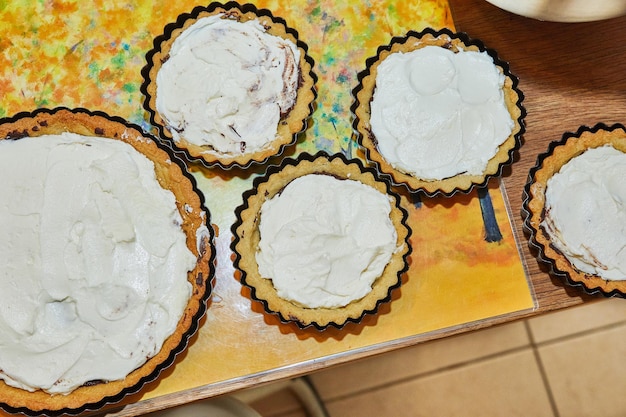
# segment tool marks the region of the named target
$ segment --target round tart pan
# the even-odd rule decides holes
[[[187,160],[200,163],[208,168],[217,166],[225,169],[236,168],[246,168],[254,164],[264,164],[270,157],[282,154],[285,148],[296,143],[299,134],[306,130],[308,120],[313,112],[316,93],[315,85],[317,78],[313,71],[314,61],[308,54],[308,46],[300,40],[297,31],[289,27],[283,19],[276,17],[267,9],[259,9],[250,4],[241,5],[235,2],[221,3],[215,2],[207,6],[198,6],[189,13],[181,14],[176,21],[166,25],[163,33],[154,39],[154,47],[146,55],[147,64],[142,69],[143,82],[140,89],[144,95],[143,107],[148,113],[151,124],[157,128],[161,138],[172,146],[176,152],[183,152]],[[156,109],[156,78],[161,65],[168,59],[168,53],[176,37],[200,18],[223,13],[228,18],[240,21],[259,20],[266,29],[267,33],[290,40],[299,48],[301,54],[299,65],[300,76],[296,103],[289,113],[280,119],[276,138],[269,146],[255,153],[233,156],[217,154],[208,147],[195,145],[185,140],[175,141],[164,119]]]
[[[46,415],[79,414],[89,410],[99,409],[108,404],[120,401],[127,395],[137,392],[147,383],[156,379],[162,371],[172,364],[176,356],[186,348],[189,338],[197,331],[200,318],[205,314],[207,301],[212,291],[212,282],[215,271],[214,232],[210,224],[209,212],[204,206],[204,200],[196,185],[194,178],[188,173],[183,162],[168,148],[158,143],[156,139],[142,131],[140,127],[101,112],[94,112],[83,109],[56,108],[52,110],[41,109],[30,113],[20,113],[10,118],[0,119],[0,140],[19,140],[24,137],[71,132],[83,135],[103,137],[126,142],[153,161],[157,178],[162,187],[171,191],[175,195],[178,210],[183,220],[182,228],[187,236],[187,247],[198,257],[195,269],[189,272],[187,278],[192,285],[191,297],[174,333],[165,340],[160,351],[141,366],[127,375],[126,379],[110,382],[96,381],[84,385],[66,395],[52,395],[40,390],[32,392],[12,387],[0,380],[0,408],[10,413],[20,413],[32,416]]]
[[[341,154],[330,156],[324,152],[319,152],[314,155],[306,153],[300,154],[297,159],[287,158],[279,165],[270,166],[264,175],[255,179],[252,188],[243,194],[243,204],[236,209],[236,220],[232,227],[233,239],[231,247],[235,255],[234,265],[241,275],[240,279],[242,284],[250,289],[252,299],[261,302],[267,314],[276,314],[283,323],[294,323],[301,328],[313,327],[320,331],[331,326],[340,329],[347,323],[359,323],[366,314],[376,314],[380,304],[391,300],[392,290],[401,286],[401,276],[408,268],[407,258],[411,251],[409,240],[411,231],[407,223],[408,214],[400,205],[400,196],[392,192],[389,182],[381,178],[374,169],[363,166],[362,162],[355,159],[349,160]],[[339,308],[307,308],[280,298],[269,279],[263,278],[259,273],[255,255],[260,237],[258,228],[259,216],[262,204],[267,200],[280,193],[285,186],[297,177],[315,173],[331,175],[340,179],[348,179],[360,181],[390,196],[392,208],[390,216],[397,231],[397,249],[380,277],[376,280],[370,293],[361,299]]]
[[[490,178],[501,175],[503,167],[512,163],[514,154],[521,147],[523,134],[525,130],[524,120],[526,111],[522,104],[524,96],[518,86],[518,79],[510,71],[509,64],[499,59],[495,50],[487,48],[480,40],[470,38],[466,33],[454,33],[447,29],[435,30],[428,28],[421,32],[409,31],[405,36],[393,38],[389,44],[379,47],[376,55],[366,60],[365,69],[358,74],[359,83],[352,92],[354,99],[351,109],[354,118],[353,127],[358,143],[364,150],[366,159],[374,164],[382,172],[391,176],[394,184],[405,187],[411,192],[419,192],[431,197],[437,195],[450,196],[458,192],[467,193],[477,186],[481,187],[486,185]],[[461,174],[440,180],[422,179],[396,169],[381,155],[377,148],[377,140],[370,127],[370,105],[376,86],[377,66],[392,53],[413,51],[427,46],[439,46],[453,51],[466,50],[485,52],[492,58],[495,64],[505,76],[504,93],[507,107],[515,124],[511,134],[500,147],[496,155],[491,159],[482,175],[471,175]]]
[[[550,237],[541,225],[545,215],[545,193],[547,181],[567,162],[587,150],[609,144],[621,151],[626,153],[626,128],[621,124],[616,124],[609,126],[601,123],[592,127],[582,126],[575,132],[568,132],[563,135],[561,140],[550,143],[547,151],[539,155],[535,166],[530,169],[528,179],[524,188],[523,197],[522,213],[524,230],[529,237],[529,245],[537,259],[548,266],[551,274],[563,280],[566,284],[581,289],[589,295],[597,295],[626,297],[626,281],[606,280],[598,276],[585,273],[575,268],[560,251],[552,245]]]

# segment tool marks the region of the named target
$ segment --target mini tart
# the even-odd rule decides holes
[[[282,322],[294,322],[300,329],[312,326],[322,331],[330,326],[341,328],[348,322],[358,323],[367,314],[375,314],[380,304],[391,300],[391,291],[401,285],[401,275],[408,269],[407,258],[411,251],[408,239],[411,233],[407,223],[407,213],[400,205],[400,196],[390,191],[390,185],[379,177],[375,171],[366,167],[358,160],[348,160],[342,155],[329,156],[322,151],[314,155],[303,153],[297,159],[287,159],[279,166],[271,166],[265,175],[256,179],[253,188],[243,194],[244,203],[236,209],[236,221],[232,227],[234,239],[231,246],[235,255],[234,265],[241,273],[241,283],[250,289],[252,299],[260,301],[268,313],[278,315]],[[390,218],[397,231],[397,248],[381,275],[373,283],[371,292],[360,299],[338,308],[308,308],[279,297],[270,279],[263,278],[260,274],[255,256],[260,241],[259,224],[261,207],[265,201],[280,193],[285,186],[295,179],[308,174],[328,174],[340,179],[349,179],[359,181],[374,188],[379,191],[392,197]]]
[[[190,161],[199,162],[207,167],[218,166],[227,169],[234,167],[246,168],[252,164],[261,164],[271,157],[282,153],[284,148],[295,143],[298,134],[307,128],[307,119],[311,116],[316,95],[315,85],[317,78],[313,71],[314,60],[307,54],[308,46],[299,40],[297,31],[287,26],[284,20],[273,16],[271,12],[265,9],[258,9],[252,4],[239,5],[233,1],[225,4],[213,3],[206,7],[201,6],[194,8],[191,13],[180,15],[176,21],[165,26],[164,33],[154,39],[154,48],[146,54],[147,64],[142,70],[143,80],[141,90],[145,96],[143,107],[149,114],[150,122],[157,127],[162,138],[171,144],[176,151],[182,151]],[[300,52],[300,59],[298,64],[299,76],[296,102],[289,112],[281,116],[275,140],[256,153],[245,153],[234,156],[211,152],[211,147],[194,144],[182,138],[176,142],[167,126],[167,122],[157,110],[156,102],[157,86],[157,75],[163,63],[167,61],[172,44],[180,34],[201,18],[223,13],[223,18],[244,22],[251,20],[258,20],[269,34],[289,40],[297,46]]]
[[[178,210],[183,220],[182,228],[187,237],[187,247],[197,258],[196,268],[188,273],[187,279],[192,285],[191,296],[175,331],[164,342],[160,351],[123,379],[109,382],[97,381],[88,383],[65,395],[52,395],[40,390],[31,392],[10,386],[0,380],[0,408],[10,412],[20,412],[28,415],[57,414],[67,413],[75,414],[100,408],[109,403],[120,401],[125,395],[136,392],[145,384],[157,378],[160,372],[172,364],[177,354],[186,348],[188,340],[198,328],[198,323],[206,308],[205,303],[212,291],[215,251],[213,245],[214,232],[209,225],[209,212],[205,209],[202,196],[197,189],[193,178],[186,170],[182,162],[151,137],[142,132],[139,127],[130,124],[119,118],[114,118],[100,112],[92,112],[82,109],[57,108],[53,110],[38,110],[32,113],[21,113],[9,119],[0,120],[0,140],[16,140],[24,137],[59,134],[65,132],[77,133],[81,135],[103,137],[128,143],[154,163],[157,180],[163,188],[171,191],[175,196]],[[197,234],[199,229],[207,232]]]
[[[607,280],[599,276],[585,273],[574,267],[570,262],[551,242],[550,236],[541,225],[545,216],[545,195],[548,180],[555,174],[568,162],[589,149],[610,145],[622,152],[626,152],[626,128],[620,124],[609,126],[602,123],[590,128],[583,125],[576,133],[565,133],[560,141],[552,142],[546,152],[539,155],[535,166],[530,170],[528,180],[524,190],[522,213],[524,220],[524,228],[529,236],[529,245],[534,249],[539,260],[548,264],[553,274],[563,279],[569,285],[582,288],[588,294],[601,294],[605,296],[615,296],[626,297],[626,281]]]
[[[512,162],[513,153],[521,147],[521,138],[525,129],[523,121],[526,111],[522,105],[523,94],[517,87],[518,79],[510,73],[508,64],[500,60],[494,50],[486,48],[481,41],[469,38],[465,33],[454,33],[446,29],[438,31],[427,29],[421,32],[409,31],[406,36],[393,38],[389,45],[379,47],[377,55],[366,60],[366,68],[358,74],[359,83],[353,91],[354,101],[351,109],[354,116],[353,126],[358,142],[364,150],[366,159],[374,163],[380,171],[390,175],[396,185],[404,185],[411,192],[420,191],[431,197],[439,194],[449,196],[457,192],[469,192],[474,186],[484,186],[491,177],[500,175],[503,166]],[[370,105],[373,98],[376,86],[377,69],[380,63],[393,53],[413,51],[428,46],[437,46],[454,51],[462,50],[486,52],[492,57],[499,71],[505,75],[504,94],[506,105],[515,125],[509,137],[499,147],[497,154],[490,159],[482,175],[473,175],[461,174],[440,180],[423,179],[401,171],[392,166],[380,153],[377,146],[377,140],[372,131],[370,123],[371,110]]]

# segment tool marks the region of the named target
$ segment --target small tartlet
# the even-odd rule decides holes
[[[524,96],[518,86],[518,80],[510,71],[508,63],[499,59],[495,50],[487,48],[482,41],[470,38],[466,33],[455,33],[447,29],[435,30],[428,28],[420,32],[410,31],[404,36],[394,37],[388,45],[380,46],[376,55],[366,60],[365,67],[358,75],[359,84],[353,90],[354,101],[351,110],[353,114],[353,128],[357,141],[364,151],[366,159],[376,165],[380,171],[391,176],[394,184],[406,187],[411,192],[420,192],[430,196],[441,195],[450,196],[458,192],[467,193],[475,187],[486,185],[490,178],[501,175],[503,167],[513,162],[513,154],[521,147],[523,134],[525,130],[524,119],[526,111],[522,104]],[[514,123],[511,134],[499,147],[497,153],[492,157],[481,175],[458,174],[451,177],[440,179],[425,179],[397,169],[384,158],[378,148],[378,141],[374,134],[370,123],[372,102],[376,88],[377,68],[390,54],[410,52],[427,46],[436,46],[456,52],[460,50],[482,52],[486,52],[493,60],[497,68],[505,77],[503,88],[506,106]]]
[[[154,47],[146,55],[147,64],[142,70],[143,81],[141,87],[144,97],[143,107],[148,112],[150,121],[158,130],[161,137],[173,147],[175,151],[184,153],[188,160],[200,163],[207,167],[220,167],[224,169],[243,168],[264,163],[270,158],[281,154],[287,147],[296,143],[299,134],[306,130],[308,121],[313,111],[315,98],[317,94],[315,86],[318,78],[313,71],[314,61],[308,54],[308,46],[300,39],[297,31],[289,26],[282,18],[274,16],[268,9],[259,9],[251,4],[240,4],[236,2],[219,3],[214,2],[207,6],[198,6],[189,13],[181,14],[176,21],[165,26],[163,33],[154,39]],[[282,114],[277,129],[277,133],[274,140],[260,150],[254,152],[231,155],[213,150],[211,146],[191,143],[181,134],[179,141],[174,139],[167,121],[159,112],[156,105],[157,93],[157,76],[162,65],[168,60],[170,51],[175,40],[187,29],[200,19],[221,14],[221,18],[242,22],[256,20],[262,25],[266,33],[293,42],[301,53],[298,65],[299,76],[296,102],[286,114]]]
[[[214,232],[210,223],[210,214],[204,206],[204,200],[196,185],[194,178],[188,173],[183,162],[168,149],[138,127],[120,118],[110,116],[102,112],[79,109],[55,108],[22,113],[0,120],[0,140],[18,140],[22,138],[46,135],[55,135],[67,132],[122,141],[130,145],[154,163],[156,177],[161,187],[172,192],[176,199],[176,205],[183,222],[181,227],[186,236],[187,247],[198,258],[195,268],[188,273],[187,280],[192,286],[191,296],[174,332],[164,342],[160,351],[121,380],[88,383],[65,395],[53,395],[40,390],[32,392],[9,386],[0,380],[0,408],[9,412],[30,415],[48,415],[77,414],[90,410],[96,410],[108,404],[120,401],[127,395],[137,392],[147,383],[157,378],[161,372],[172,364],[177,355],[186,348],[189,338],[197,331],[200,319],[206,311],[206,302],[211,293],[215,267]]]
[[[231,248],[235,254],[234,265],[240,273],[240,282],[250,289],[252,299],[262,303],[267,313],[277,315],[283,323],[293,322],[300,328],[315,327],[318,331],[332,327],[340,329],[348,323],[359,323],[366,314],[376,314],[380,304],[391,300],[392,290],[400,286],[402,274],[408,269],[408,257],[411,252],[409,240],[411,231],[407,223],[408,214],[400,204],[400,197],[392,191],[389,182],[381,178],[375,170],[364,166],[361,161],[354,159],[349,160],[341,154],[330,156],[324,152],[319,152],[314,155],[306,153],[300,154],[297,159],[287,158],[279,165],[270,166],[264,175],[255,179],[253,187],[243,194],[243,204],[236,209],[236,220],[232,227],[233,237]],[[390,219],[397,232],[397,248],[382,273],[375,281],[370,292],[362,298],[351,302],[343,307],[331,308],[309,308],[279,297],[270,279],[261,276],[255,256],[261,238],[259,231],[260,212],[264,202],[279,194],[292,180],[310,174],[318,174],[329,175],[339,179],[347,179],[359,181],[389,196],[391,208]]]
[[[561,251],[554,246],[548,233],[542,225],[546,215],[546,193],[548,181],[568,162],[590,149],[597,148],[609,145],[622,152],[626,153],[626,128],[621,124],[608,125],[600,123],[592,127],[582,126],[575,132],[566,132],[560,140],[551,143],[546,151],[538,156],[536,164],[530,169],[528,178],[523,194],[522,216],[524,221],[524,230],[528,236],[530,246],[538,260],[548,265],[552,274],[561,279],[568,285],[582,289],[586,293],[592,295],[600,294],[609,297],[615,296],[626,297],[626,281],[608,280],[596,275],[585,273],[574,266]],[[575,189],[571,192],[576,193]]]

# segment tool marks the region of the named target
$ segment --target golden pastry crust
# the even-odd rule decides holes
[[[89,136],[104,137],[128,143],[154,163],[156,176],[161,186],[175,194],[177,208],[183,220],[182,228],[187,237],[187,246],[198,259],[195,269],[189,272],[187,278],[192,285],[192,295],[174,333],[167,338],[158,353],[122,380],[87,384],[66,395],[52,395],[40,390],[32,392],[12,387],[0,380],[0,403],[18,410],[26,410],[26,414],[37,414],[50,411],[95,409],[109,402],[119,401],[128,391],[133,392],[157,376],[159,372],[172,362],[176,353],[183,349],[189,336],[197,329],[198,321],[205,310],[205,302],[211,292],[211,281],[214,275],[213,260],[215,253],[212,242],[213,234],[206,211],[193,183],[183,172],[179,165],[171,161],[171,156],[137,128],[125,123],[121,119],[113,118],[100,113],[83,110],[56,109],[52,111],[45,110],[18,115],[14,118],[0,123],[0,140],[17,139],[28,136],[38,136],[68,132]],[[206,225],[209,233],[197,242],[196,230]]]
[[[569,161],[589,149],[611,144],[616,149],[626,153],[626,129],[621,125],[614,125],[610,127],[600,124],[592,128],[582,127],[576,134],[565,134],[562,140],[551,144],[549,151],[539,156],[537,164],[530,172],[528,181],[525,187],[523,209],[525,216],[525,227],[530,236],[530,243],[539,250],[539,257],[551,265],[555,274],[561,276],[565,275],[570,285],[581,286],[588,292],[593,294],[599,292],[608,296],[617,295],[626,296],[626,281],[609,281],[598,276],[585,273],[575,268],[561,252],[552,245],[550,237],[541,225],[545,216],[545,194],[548,180],[562,168]]]
[[[235,265],[242,273],[242,283],[251,289],[253,298],[262,302],[269,313],[277,313],[283,321],[292,321],[302,328],[312,326],[322,330],[331,325],[339,328],[348,322],[359,322],[366,313],[374,313],[381,302],[389,301],[391,290],[399,286],[401,281],[401,275],[408,267],[406,259],[410,252],[409,240],[410,230],[406,223],[407,217],[406,211],[400,207],[398,196],[392,195],[396,203],[390,201],[391,209],[390,218],[397,231],[397,249],[381,275],[373,284],[372,291],[362,298],[339,308],[308,308],[291,301],[280,298],[270,279],[260,276],[256,259],[256,254],[260,239],[258,224],[260,219],[259,214],[263,203],[279,193],[288,184],[296,178],[309,174],[326,174],[342,179],[349,179],[359,181],[374,188],[385,195],[390,193],[388,185],[377,177],[372,170],[368,170],[355,161],[348,161],[339,155],[332,157],[320,153],[315,156],[305,154],[297,161],[287,161],[279,169],[269,172],[255,183],[255,187],[244,195],[244,205],[237,209],[237,222],[233,225],[234,241],[232,247],[236,255]]]
[[[230,2],[225,5],[214,3],[207,8],[197,7],[190,15],[181,15],[174,26],[166,26],[164,34],[155,40],[155,48],[147,54],[147,65],[142,72],[145,76],[141,89],[145,96],[144,107],[150,114],[151,122],[157,126],[162,135],[175,147],[184,151],[191,160],[199,161],[208,166],[217,165],[227,169],[233,167],[246,167],[254,163],[263,163],[272,156],[280,154],[285,147],[296,142],[298,134],[306,129],[308,119],[311,115],[316,94],[315,86],[316,78],[313,72],[313,61],[307,54],[307,46],[297,38],[297,32],[287,26],[284,21],[271,15],[268,10],[259,10],[249,4],[242,6]],[[275,140],[259,151],[232,156],[213,152],[211,147],[194,144],[182,138],[176,142],[167,128],[167,123],[156,109],[157,76],[162,64],[167,61],[170,50],[176,38],[200,18],[223,13],[223,18],[232,19],[242,22],[253,20],[258,20],[269,34],[289,40],[298,46],[300,53],[300,59],[298,63],[299,79],[296,102],[288,113],[281,116]]]
[[[490,177],[499,175],[503,166],[511,161],[512,153],[521,146],[521,135],[524,130],[523,119],[526,111],[522,106],[523,95],[517,88],[517,79],[510,74],[507,64],[498,60],[494,60],[499,71],[505,75],[505,82],[503,88],[506,106],[515,124],[510,135],[499,147],[497,154],[490,159],[482,175],[474,175],[462,174],[440,180],[422,179],[394,168],[378,151],[377,141],[370,124],[370,106],[376,86],[377,69],[381,62],[393,53],[413,51],[428,46],[438,46],[456,52],[460,50],[483,51],[488,50],[478,41],[472,40],[461,34],[455,34],[445,29],[437,32],[429,30],[420,33],[410,32],[406,37],[394,39],[388,46],[379,48],[377,56],[367,60],[367,68],[359,75],[360,83],[355,90],[355,101],[353,108],[355,119],[354,124],[359,144],[364,148],[367,159],[375,163],[383,173],[390,174],[396,184],[403,184],[411,191],[422,191],[430,196],[439,194],[450,195],[458,191],[467,192],[477,185],[484,185]]]

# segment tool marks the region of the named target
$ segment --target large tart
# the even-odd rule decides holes
[[[283,322],[293,322],[302,328],[312,326],[320,330],[331,326],[340,328],[349,322],[360,322],[364,315],[375,313],[381,303],[390,300],[392,290],[401,284],[401,273],[406,272],[410,230],[406,223],[407,213],[400,205],[400,196],[390,191],[390,185],[371,168],[365,168],[359,160],[348,160],[341,155],[329,156],[323,153],[314,155],[302,154],[296,159],[287,159],[279,166],[271,166],[264,176],[257,178],[252,189],[244,193],[244,202],[236,211],[237,220],[233,226],[235,266],[241,273],[241,282],[251,289],[252,299],[262,302],[267,312],[278,315]]]
[[[393,38],[389,45],[379,47],[377,55],[366,60],[366,67],[359,75],[360,84],[354,90],[355,101],[352,108],[355,117],[354,126],[359,144],[363,147],[367,159],[377,165],[382,172],[390,174],[396,184],[405,186],[412,192],[419,191],[429,195],[441,194],[450,195],[458,191],[467,192],[475,186],[484,185],[490,177],[499,175],[503,166],[512,161],[513,153],[520,147],[525,111],[521,104],[523,96],[517,87],[517,79],[510,73],[508,64],[498,59],[496,52],[464,34],[454,33],[446,29],[438,31],[428,29],[422,32],[409,32],[406,36]]]
[[[525,228],[530,236],[530,244],[537,252],[538,257],[549,264],[554,274],[561,277],[569,284],[579,287],[591,294],[599,293],[608,296],[626,296],[626,208],[626,188],[623,183],[626,176],[626,129],[620,124],[610,126],[599,124],[591,128],[583,126],[577,132],[564,134],[562,139],[551,143],[548,150],[538,157],[536,166],[531,169],[524,193],[523,211],[525,219]]]
[[[172,363],[196,329],[211,290],[214,253],[209,215],[191,177],[180,160],[140,128],[102,113],[60,108],[20,114],[0,122],[0,170],[3,180],[0,186],[0,313],[0,406],[8,411],[36,415],[80,412],[101,407],[139,389]]]
[[[270,11],[248,4],[241,6],[230,1],[226,4],[214,3],[207,7],[197,7],[191,13],[180,15],[177,21],[166,26],[163,34],[155,39],[154,48],[147,55],[147,65],[143,68],[144,82],[141,87],[145,95],[144,107],[150,114],[151,122],[159,128],[161,135],[177,149],[185,152],[189,158],[207,166],[246,167],[254,163],[261,163],[278,154],[297,140],[297,134],[305,129],[315,97],[315,77],[312,71],[313,61],[307,54],[307,46],[299,40],[297,32],[287,26],[284,20],[273,16]]]

